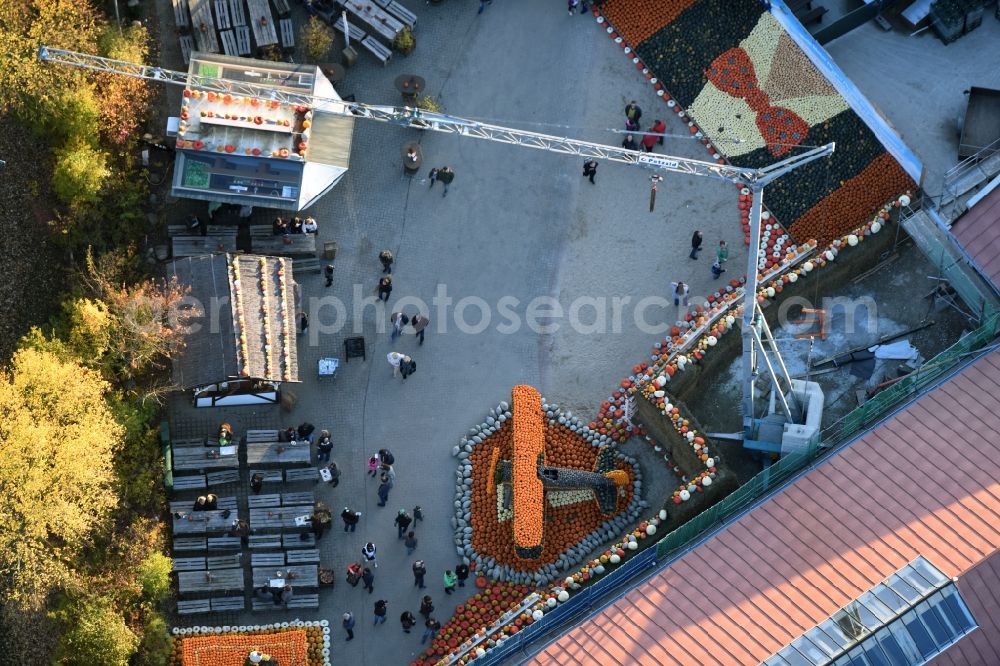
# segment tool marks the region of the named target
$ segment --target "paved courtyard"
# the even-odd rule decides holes
[[[726,278],[742,276],[745,257],[734,187],[720,181],[668,175],[660,187],[655,213],[649,213],[649,171],[602,162],[594,186],[581,176],[581,158],[358,120],[349,174],[310,213],[320,221],[320,239],[338,242],[335,285],[327,290],[318,274],[298,277],[311,318],[309,334],[299,339],[301,384],[289,387],[298,400],[291,414],[276,407],[193,410],[177,398],[172,415],[175,436],[197,435],[227,419],[237,427],[281,427],[307,420],[334,433],[334,458],[345,470],[339,488],[317,485],[317,497],[338,513],[347,504],[364,513],[357,533],[343,534],[339,519],[320,543],[323,564],[339,572],[335,590],[322,590],[320,611],[297,613],[301,619],[327,618],[333,628],[333,659],[343,664],[401,664],[420,652],[420,631],[405,637],[397,621],[402,610],[417,612],[420,596],[412,584],[410,565],[417,556],[428,562],[428,588],[443,624],[472,589],[446,598],[440,576],[457,562],[451,531],[454,461],[449,452],[462,434],[519,383],[535,384],[547,398],[588,420],[633,364],[645,358],[657,336],[637,326],[635,305],[647,297],[667,298],[671,281],[682,279],[699,295],[715,290],[709,269],[717,240],[724,237],[733,248]],[[448,113],[536,131],[620,144],[624,104],[635,98],[643,109],[644,127],[660,116],[677,136],[655,151],[705,158],[706,154],[589,15],[568,17],[562,3],[499,0],[477,17],[477,3],[450,1],[438,6],[407,3],[419,16],[416,51],[407,59],[396,55],[387,68],[375,67],[366,52],[337,89],[369,103],[398,104],[392,80],[403,71],[421,74]],[[422,347],[411,334],[390,342],[387,317],[410,297],[429,304],[431,323]],[[398,477],[386,508],[377,508],[376,485],[364,472],[366,457],[384,446],[394,451]],[[380,548],[374,596],[343,583],[343,571],[369,539]],[[425,512],[415,556],[407,558],[392,523],[396,510],[418,504]],[[315,376],[319,357],[342,356],[344,337],[365,336],[369,358],[342,362],[335,379]],[[380,267],[376,254],[386,247],[395,253],[394,287],[388,308],[372,306]],[[557,326],[548,333],[526,324],[530,301],[549,296],[564,310],[564,317],[538,322]],[[403,177],[399,146],[410,139],[421,143],[426,168],[415,180]],[[419,367],[409,380],[394,379],[385,355],[394,349],[412,355]],[[449,164],[458,174],[446,198],[439,184],[428,190],[427,169]],[[294,614],[250,612],[209,622],[237,624],[279,621]],[[641,312],[649,326],[674,322],[677,312],[654,302]],[[338,618],[347,609],[357,616],[356,640],[347,644]],[[687,259],[693,229],[703,229],[706,249],[698,261]],[[373,601],[388,599],[390,622],[373,629]],[[446,311],[431,301],[441,289],[453,300]],[[344,304],[346,319],[338,319],[335,300]],[[261,222],[269,222],[270,213],[257,210]]]

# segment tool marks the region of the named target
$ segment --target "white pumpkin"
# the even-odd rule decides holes
[[[668,515],[666,510],[665,509],[661,509],[658,515],[659,519],[662,520],[666,520]]]
[[[705,462],[706,467],[711,467],[715,466],[715,463],[714,458],[708,458]]]
[[[609,557],[609,562],[612,564],[616,565],[620,563],[621,562],[621,558],[616,552]]]
[[[872,223],[871,228],[870,228],[872,233],[877,233],[881,230],[882,226],[880,222],[876,221]]]
[[[549,597],[546,601],[546,605],[550,608],[554,608],[557,604],[559,602],[557,602],[555,597]]]
[[[679,496],[680,497],[682,501],[688,501],[690,498],[690,492],[686,489],[680,491]]]
[[[706,341],[709,346],[714,346],[717,344],[718,340],[714,335],[709,335]]]
[[[848,244],[853,247],[857,245],[859,241],[858,236],[854,234],[850,234],[848,237]]]
[[[569,599],[569,595],[567,591],[563,589],[557,596],[558,603],[559,602],[564,602],[568,600]]]
[[[646,534],[651,536],[655,534],[657,530],[656,526],[651,524],[646,527]]]
[[[899,204],[904,207],[909,205],[911,201],[910,197],[906,195],[902,195],[899,199]]]
[[[706,487],[710,486],[712,484],[712,480],[710,476],[705,476],[702,480],[702,485]]]
[[[638,542],[632,541],[627,544],[627,549],[632,550],[637,550],[638,546]]]
[[[544,617],[544,613],[540,610],[534,610],[532,613],[532,618],[534,621],[538,621],[542,619]]]

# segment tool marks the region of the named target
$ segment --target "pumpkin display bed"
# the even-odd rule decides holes
[[[242,627],[211,627],[173,628],[172,651],[168,662],[172,666],[244,666],[251,651],[257,651],[271,658],[273,663],[307,666],[329,666],[329,631],[324,622],[304,622],[297,620],[285,623]]]
[[[534,388],[521,385],[512,389],[512,406],[505,402],[492,409],[485,422],[470,430],[455,451],[460,460],[455,503],[457,515],[454,522],[459,552],[488,578],[524,584],[542,584],[561,576],[560,572],[582,560],[587,551],[594,549],[626,529],[639,515],[641,480],[635,460],[619,452],[615,441],[544,401]]]

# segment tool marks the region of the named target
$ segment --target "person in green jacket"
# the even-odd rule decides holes
[[[443,579],[446,594],[451,594],[455,589],[457,582],[457,576],[450,570],[446,570]]]
[[[728,260],[729,254],[729,249],[727,245],[725,240],[720,240],[718,248],[716,253],[718,262],[720,265],[724,263]]]

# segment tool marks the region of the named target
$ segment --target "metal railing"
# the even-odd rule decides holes
[[[492,649],[475,662],[482,666],[498,664],[514,655],[540,639],[552,636],[582,615],[599,611],[629,591],[632,582],[652,569],[665,567],[694,547],[696,541],[725,526],[778,490],[825,454],[846,444],[911,400],[940,383],[964,364],[973,362],[1000,333],[1000,312],[988,317],[979,328],[965,336],[937,355],[912,374],[883,390],[812,439],[802,451],[786,455],[756,475],[732,493],[605,575],[587,588],[574,593],[568,600],[516,634],[505,639],[502,645]]]

